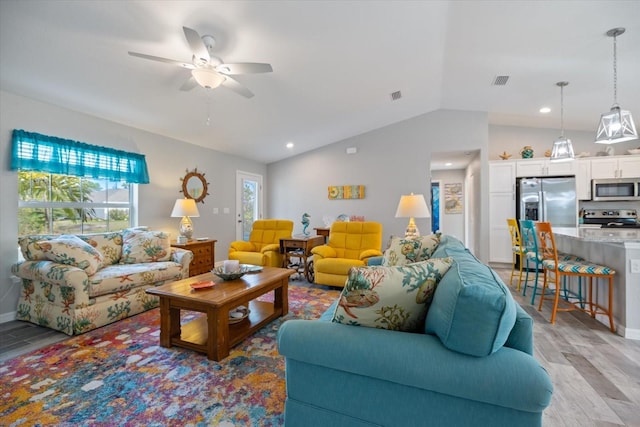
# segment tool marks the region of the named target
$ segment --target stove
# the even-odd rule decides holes
[[[584,211],[583,219],[583,223],[587,225],[600,225],[601,228],[640,228],[640,224],[638,221],[637,211],[634,209],[588,209]]]

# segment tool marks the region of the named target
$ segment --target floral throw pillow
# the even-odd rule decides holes
[[[168,261],[171,255],[169,234],[163,232],[131,229],[128,229],[123,231],[123,243],[121,264],[129,264],[162,261]]]
[[[75,266],[84,270],[88,275],[92,275],[102,266],[104,259],[101,252],[85,241],[74,235],[62,235],[53,239],[39,241],[38,245],[47,259],[58,263]]]
[[[333,322],[351,325],[403,331],[422,331],[429,306],[438,283],[454,262],[450,256],[446,258],[436,258],[403,266],[387,267],[383,266],[355,267],[351,268],[347,280],[332,318]]]
[[[440,241],[440,234],[430,234],[430,235],[413,238],[396,237],[391,240],[389,247],[385,250],[382,265],[385,266],[399,266],[422,261],[430,258],[438,246]]]

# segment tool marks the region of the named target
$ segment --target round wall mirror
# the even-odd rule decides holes
[[[181,192],[184,193],[185,197],[194,199],[197,203],[200,202],[204,203],[204,199],[208,194],[208,183],[205,178],[203,173],[198,172],[196,167],[191,173],[188,170],[184,178],[182,178],[182,188]]]

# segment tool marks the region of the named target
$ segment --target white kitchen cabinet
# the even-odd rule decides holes
[[[618,159],[618,172],[620,178],[633,178],[640,177],[640,156],[627,156]]]
[[[615,157],[611,157],[595,158],[591,159],[591,179],[620,178],[629,178],[640,177],[640,157],[632,156],[623,156]]]
[[[489,261],[499,263],[512,263],[511,246],[511,240],[507,224],[507,218],[515,218],[515,195],[516,161],[491,161],[489,164],[489,183],[490,195],[489,206],[490,228],[489,232],[490,246]]]
[[[576,175],[576,166],[574,161],[558,162],[551,162],[548,158],[543,159],[527,159],[517,160],[516,175],[518,177],[556,176],[572,175]]]
[[[515,193],[515,179],[516,165],[515,161],[510,161],[492,161],[489,165],[490,169],[489,182],[490,187],[489,192],[511,192]]]
[[[576,196],[578,200],[591,200],[591,161],[587,159],[576,159]]]
[[[511,240],[507,223],[507,218],[515,218],[515,193],[490,193],[490,262],[508,263],[512,263],[511,244]]]

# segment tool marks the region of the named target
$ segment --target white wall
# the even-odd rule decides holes
[[[10,280],[10,266],[17,261],[17,172],[10,171],[11,133],[13,129],[20,129],[138,153],[146,155],[151,184],[139,185],[139,205],[138,224],[169,232],[175,237],[178,233],[179,218],[171,218],[170,213],[176,199],[182,197],[180,179],[187,171],[195,168],[204,173],[209,185],[209,194],[199,206],[200,218],[192,218],[196,236],[204,236],[216,239],[216,260],[226,259],[229,243],[235,239],[235,178],[237,169],[266,176],[266,165],[253,161],[207,149],[184,142],[118,124],[4,92],[0,92],[0,175],[0,299],[0,321],[7,321],[10,314],[15,311],[20,288]],[[218,207],[221,214],[213,215],[213,207]],[[222,214],[224,207],[230,208],[230,214]]]
[[[383,226],[383,246],[390,235],[403,235],[408,219],[394,217],[401,194],[421,193],[430,198],[430,159],[432,151],[450,151],[481,150],[481,156],[485,164],[488,144],[487,117],[486,113],[440,110],[397,123],[323,147],[319,149],[268,165],[268,195],[269,217],[295,218],[296,224],[294,233],[301,232],[300,218],[305,211],[311,215],[311,228],[323,226],[323,216],[336,216],[343,213],[350,215],[362,215],[368,220],[381,222]],[[331,185],[359,185],[366,185],[366,197],[361,200],[328,200],[327,189]],[[473,213],[480,218],[487,217],[486,203],[477,203],[478,211]],[[430,230],[430,219],[415,219],[420,230]],[[480,173],[487,176],[477,182],[488,183],[488,171],[486,166]],[[357,154],[345,154],[348,147],[356,147]],[[486,237],[481,242],[486,246],[483,253],[488,254],[488,243]]]
[[[534,157],[544,157],[545,151],[551,149],[554,141],[560,136],[559,130],[550,129],[489,125],[489,160],[500,160],[499,155],[505,151],[512,155],[511,159],[522,158],[520,152],[524,146],[529,145],[534,149]],[[603,151],[607,145],[593,143],[599,117],[594,117],[594,132],[586,131],[565,130],[565,137],[571,139],[575,154],[588,153],[592,156],[596,156],[598,152]],[[640,147],[640,141],[636,140],[610,146],[616,155],[622,155],[627,154],[627,149]]]

